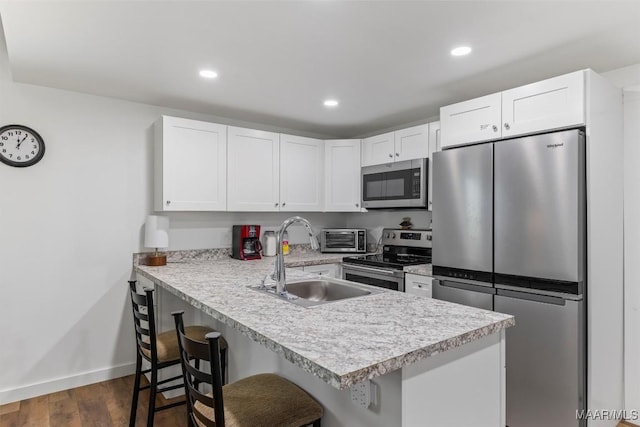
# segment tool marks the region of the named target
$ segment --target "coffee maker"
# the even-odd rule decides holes
[[[263,249],[259,239],[260,235],[260,225],[234,225],[232,228],[232,257],[236,259],[245,260],[261,259],[260,251]]]

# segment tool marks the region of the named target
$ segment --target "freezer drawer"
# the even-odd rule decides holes
[[[495,293],[495,289],[491,287],[474,285],[459,282],[439,280],[433,279],[432,294],[433,298],[446,301],[483,309],[488,310],[493,310],[493,298]]]
[[[576,420],[576,410],[584,409],[586,393],[585,341],[584,302],[517,292],[498,290],[495,299],[495,311],[515,315],[516,326],[506,330],[506,347],[507,427],[534,427],[547,426],[552,427],[587,426]]]
[[[578,130],[563,131],[498,142],[494,146],[495,202],[494,206],[495,224],[495,274],[509,276],[545,279],[579,284],[584,281],[586,201],[585,190],[585,145],[583,132]]]
[[[446,267],[469,271],[491,273],[493,268],[493,143],[459,148],[434,153],[434,163],[433,180],[434,184],[433,205],[433,266]]]

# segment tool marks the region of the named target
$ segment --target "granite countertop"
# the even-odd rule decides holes
[[[286,359],[338,389],[345,389],[359,382],[391,372],[422,359],[497,332],[514,324],[513,316],[382,289],[380,293],[330,303],[309,308],[305,308],[249,288],[248,285],[256,285],[272,271],[274,258],[250,261],[240,261],[227,257],[211,260],[179,259],[161,267],[133,265],[136,272],[208,314],[275,352],[283,355]],[[342,255],[313,253],[294,253],[285,257],[285,264],[290,267],[341,262]],[[288,278],[308,276],[307,272],[290,270]]]
[[[432,264],[418,264],[420,265],[415,265],[403,267],[403,272],[408,273],[426,276],[432,276]]]

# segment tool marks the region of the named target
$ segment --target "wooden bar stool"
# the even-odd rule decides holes
[[[220,332],[211,332],[206,335],[206,343],[190,338],[186,333],[182,317],[183,311],[172,312],[174,316],[187,398],[188,426],[201,427],[296,427],[311,425],[320,427],[323,414],[322,406],[295,384],[275,374],[260,374],[251,376],[223,386],[219,350],[221,342]],[[212,393],[205,394],[198,389],[198,383],[206,383],[212,386]],[[210,361],[211,373],[200,370],[198,360]]]
[[[169,386],[159,387],[163,384],[182,379],[182,374],[173,377],[158,381],[158,370],[180,364],[179,346],[175,329],[157,334],[155,320],[153,298],[153,289],[144,289],[145,295],[138,294],[136,290],[136,281],[129,281],[130,292],[132,304],[137,349],[135,378],[131,409],[129,427],[135,427],[139,391],[146,389],[150,389],[147,423],[148,427],[153,426],[155,412],[184,404],[186,400],[162,406],[156,407],[155,403],[157,394],[167,391],[184,387],[184,382]],[[184,329],[187,336],[206,345],[206,334],[215,331],[209,327],[201,326],[189,326]],[[223,361],[222,376],[226,371],[227,351],[227,342],[222,338],[220,344],[220,356]],[[142,375],[151,372],[151,379],[150,384],[142,386],[140,384]],[[151,368],[142,370],[142,359],[148,360]]]

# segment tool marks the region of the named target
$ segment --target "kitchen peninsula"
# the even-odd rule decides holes
[[[387,290],[361,297],[305,308],[255,290],[248,286],[257,285],[272,271],[273,259],[239,262],[222,255],[219,259],[169,258],[168,265],[160,267],[133,265],[140,286],[155,286],[158,294],[158,316],[162,330],[171,327],[170,311],[192,306],[188,312],[194,320],[210,324],[222,332],[229,343],[229,382],[259,372],[276,372],[298,384],[322,403],[325,408],[323,426],[421,426],[472,425],[483,427],[504,425],[504,329],[515,324],[511,316]],[[341,256],[314,253],[289,255],[284,262],[287,267],[339,263]],[[353,394],[348,388],[373,379],[371,406],[365,408],[352,403]],[[309,273],[289,268],[288,279],[308,277]]]

